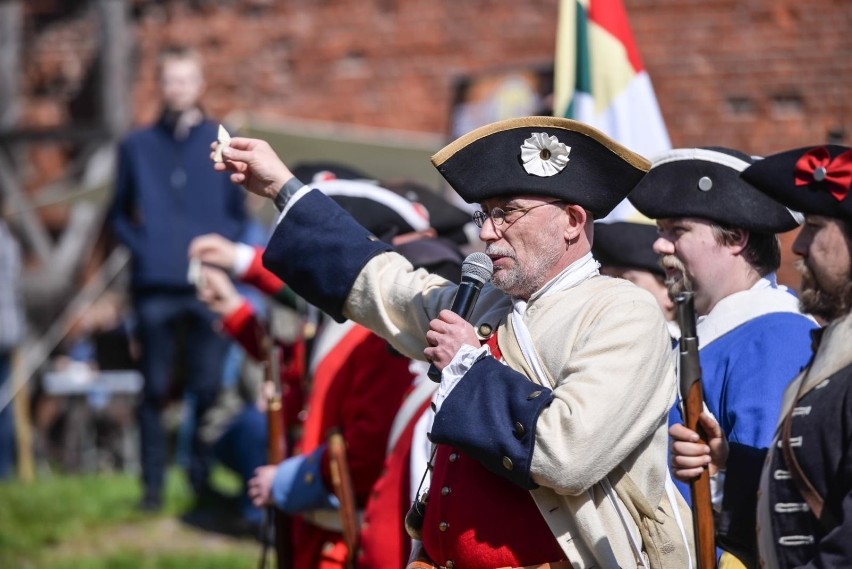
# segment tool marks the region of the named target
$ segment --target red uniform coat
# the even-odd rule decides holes
[[[347,445],[347,456],[358,507],[364,508],[372,487],[381,472],[391,425],[405,393],[411,384],[413,377],[409,370],[409,359],[392,351],[387,342],[360,326],[354,325],[316,367],[307,412],[300,452],[308,454],[324,443],[330,428],[340,428]],[[304,520],[298,520],[294,528],[294,542],[298,544],[294,562],[295,569],[327,569],[343,567],[346,552],[341,533],[317,527]],[[322,474],[326,487],[331,488],[327,453],[322,455]]]
[[[285,424],[288,434],[300,426],[299,414],[304,406],[303,380],[305,373],[305,345],[303,340],[292,343],[278,343],[280,357],[279,362],[280,381]],[[263,361],[265,357],[261,342],[266,333],[256,318],[249,302],[245,301],[238,309],[222,318],[221,324],[224,331],[236,340],[249,356],[256,361]]]
[[[358,569],[392,569],[405,567],[411,551],[411,540],[404,528],[404,519],[412,503],[411,492],[411,455],[414,432],[418,421],[429,409],[433,390],[429,390],[411,414],[386,459],[381,477],[376,482],[367,504],[361,529],[360,548],[357,563]],[[407,397],[418,397],[418,391],[413,391]]]
[[[435,458],[423,530],[423,546],[430,559],[441,566],[471,568],[519,567],[563,560],[565,556],[542,516],[529,492],[506,479],[487,470],[477,461],[448,446],[439,445]],[[494,333],[487,342],[495,358],[501,358]],[[518,524],[507,524],[504,520],[524,520],[523,531],[518,531]]]

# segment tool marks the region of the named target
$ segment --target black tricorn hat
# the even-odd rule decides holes
[[[481,127],[461,137],[432,156],[432,163],[461,197],[469,203],[478,203],[490,198],[505,196],[540,195],[555,197],[568,203],[579,205],[592,212],[596,218],[604,217],[621,201],[640,180],[650,166],[646,159],[622,146],[594,128],[573,120],[555,117],[534,116],[501,121]]]
[[[291,168],[291,172],[296,178],[309,185],[316,181],[321,181],[337,179],[350,180],[373,180],[370,176],[354,167],[346,164],[336,162],[324,161],[317,161],[315,162],[305,162],[299,163]]]
[[[660,257],[653,250],[653,244],[658,237],[656,226],[644,223],[621,222],[595,223],[592,251],[594,256],[601,264],[615,267],[640,269],[662,276],[666,274],[660,264]]]
[[[430,224],[438,234],[461,244],[467,243],[467,237],[464,231],[464,226],[472,222],[471,214],[450,203],[435,191],[415,181],[406,179],[398,180],[382,180],[382,186],[400,195],[413,202],[421,204],[428,211]]]
[[[852,184],[852,148],[838,145],[826,145],[800,148],[771,155],[757,161],[740,175],[744,179],[772,198],[791,208],[804,213],[836,218],[852,223],[852,199],[849,195]]]
[[[459,247],[454,242],[443,238],[426,237],[406,242],[395,246],[395,250],[408,259],[415,268],[425,268],[428,272],[440,275],[453,282],[458,283],[461,277],[461,269],[464,257]]]
[[[777,233],[794,229],[800,222],[800,216],[767,196],[741,178],[739,174],[753,162],[753,158],[743,153],[730,148],[704,148],[674,149],[653,159],[651,169],[630,195],[628,199],[641,213],[654,219],[681,217],[699,217],[732,227],[766,233]]]
[[[396,235],[429,229],[428,215],[417,205],[391,191],[369,182],[353,180],[332,179],[313,182],[310,186],[317,189],[335,201],[369,231],[384,241],[389,241]]]

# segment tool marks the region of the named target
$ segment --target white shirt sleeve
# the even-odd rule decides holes
[[[463,344],[451,361],[444,369],[441,376],[441,381],[435,397],[436,412],[439,411],[442,404],[461,379],[476,362],[483,357],[490,355],[490,349],[488,345],[483,345],[478,348],[467,344]]]
[[[724,494],[725,470],[720,468],[715,475],[710,476],[710,485],[711,503],[714,510],[721,513]]]
[[[237,242],[236,246],[234,262],[232,271],[234,276],[238,278],[242,278],[250,267],[256,254],[256,250],[252,247],[244,243]]]

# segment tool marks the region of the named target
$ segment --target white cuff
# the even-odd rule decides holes
[[[714,510],[721,513],[724,494],[724,486],[726,473],[724,469],[719,469],[715,475],[710,476],[710,485],[711,503]]]
[[[441,405],[461,379],[478,360],[486,356],[490,355],[490,349],[488,345],[483,345],[478,348],[467,344],[463,344],[451,361],[442,371],[440,384],[434,398],[436,412],[440,410]]]
[[[237,242],[236,245],[234,261],[232,269],[233,275],[237,278],[242,278],[248,270],[253,262],[257,251],[252,247],[244,243]]]

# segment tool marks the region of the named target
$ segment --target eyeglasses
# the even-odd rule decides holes
[[[507,216],[516,213],[522,213],[522,215],[517,217],[515,220],[509,223],[509,226],[532,210],[544,206],[562,202],[562,200],[553,200],[555,201],[546,202],[525,208],[504,209],[497,207],[491,209],[490,213],[479,211],[473,213],[473,220],[477,227],[482,228],[486,220],[490,217],[495,227],[502,226]]]

